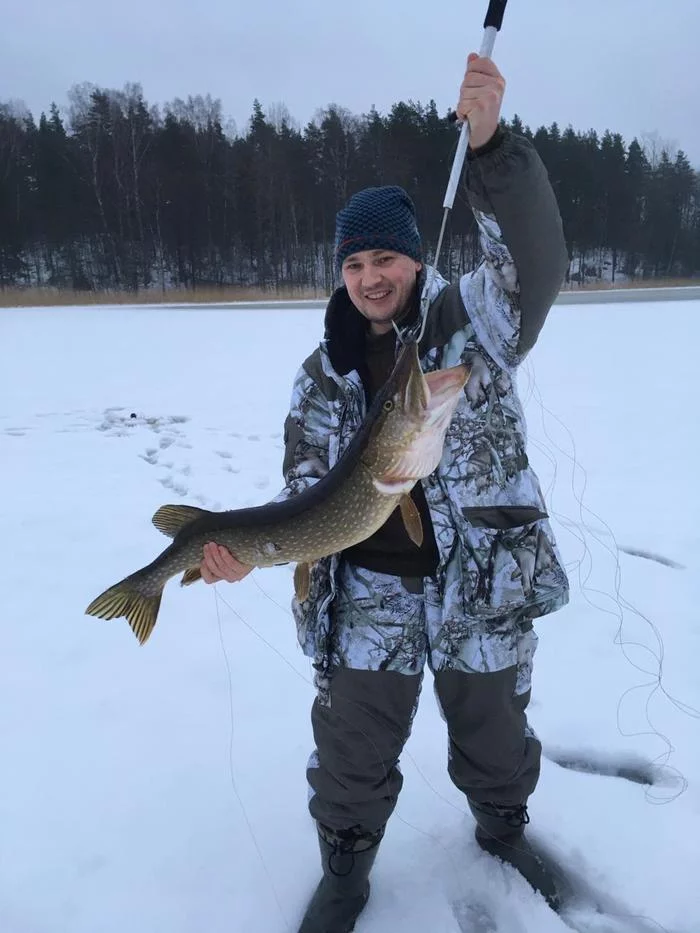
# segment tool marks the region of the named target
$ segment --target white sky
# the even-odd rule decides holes
[[[454,105],[467,53],[479,47],[487,0],[445,0],[436,8],[411,0],[395,3],[359,0],[345,6],[321,0],[298,0],[291,4],[268,0],[247,4],[217,0],[195,5],[177,0],[121,0],[120,4],[100,5],[84,0],[27,0],[4,9],[0,48],[0,99],[23,99],[36,117],[54,101],[64,107],[68,88],[85,80],[106,87],[122,87],[127,81],[140,82],[150,104],[206,92],[221,99],[225,114],[244,130],[256,96],[265,106],[282,100],[300,123],[308,122],[317,108],[335,102],[359,114],[374,105],[383,113],[397,100],[436,100],[441,112]],[[700,34],[700,4],[695,0],[586,0],[511,0],[493,56],[508,81],[503,115],[519,114],[533,128],[557,120],[563,127],[620,131],[627,141],[651,132],[685,150],[695,165],[700,167],[700,114],[697,45]]]

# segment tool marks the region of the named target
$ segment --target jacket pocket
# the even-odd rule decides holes
[[[462,508],[465,519],[461,534],[462,552],[462,572],[466,618],[477,620],[494,620],[505,617],[540,598],[540,587],[551,559],[556,561],[540,521],[547,518],[547,514],[536,507],[524,506],[492,506]]]
[[[471,525],[482,528],[507,529],[522,526],[539,520],[548,518],[548,514],[536,507],[530,506],[478,506],[476,507],[466,507],[462,508],[463,515]]]

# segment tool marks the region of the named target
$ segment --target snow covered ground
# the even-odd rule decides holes
[[[0,310],[0,475],[2,479],[2,640],[0,670],[0,927],[1,933],[292,933],[319,873],[314,829],[306,809],[305,763],[312,744],[308,715],[313,696],[308,662],[297,648],[290,612],[291,568],[257,571],[240,585],[167,587],[155,633],[142,649],[123,620],[106,622],[83,615],[87,603],[104,588],[152,559],[168,543],[149,523],[155,509],[170,500],[224,509],[266,502],[281,486],[282,426],[294,373],[321,333],[322,310],[128,309]],[[566,921],[586,931],[700,931],[700,677],[700,501],[698,497],[700,301],[556,307],[520,378],[536,463],[572,577],[572,605],[540,622],[531,720],[546,748],[541,783],[530,803],[533,835],[549,848],[590,904]],[[477,850],[463,800],[446,775],[446,736],[430,689],[426,689],[402,763],[406,784],[374,870],[374,894],[356,932],[455,933],[460,929],[453,904],[461,902],[464,928],[503,933],[553,933],[569,929],[514,874]]]

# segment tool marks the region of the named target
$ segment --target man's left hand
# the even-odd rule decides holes
[[[469,122],[470,132],[469,146],[473,149],[479,148],[489,142],[498,127],[501,107],[506,85],[505,80],[492,60],[486,57],[480,57],[474,52],[468,56],[467,70],[460,89],[460,97],[456,110],[458,118]]]

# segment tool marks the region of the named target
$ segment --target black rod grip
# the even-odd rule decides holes
[[[484,23],[484,28],[495,27],[497,31],[501,28],[506,6],[507,0],[490,0],[488,9]]]

